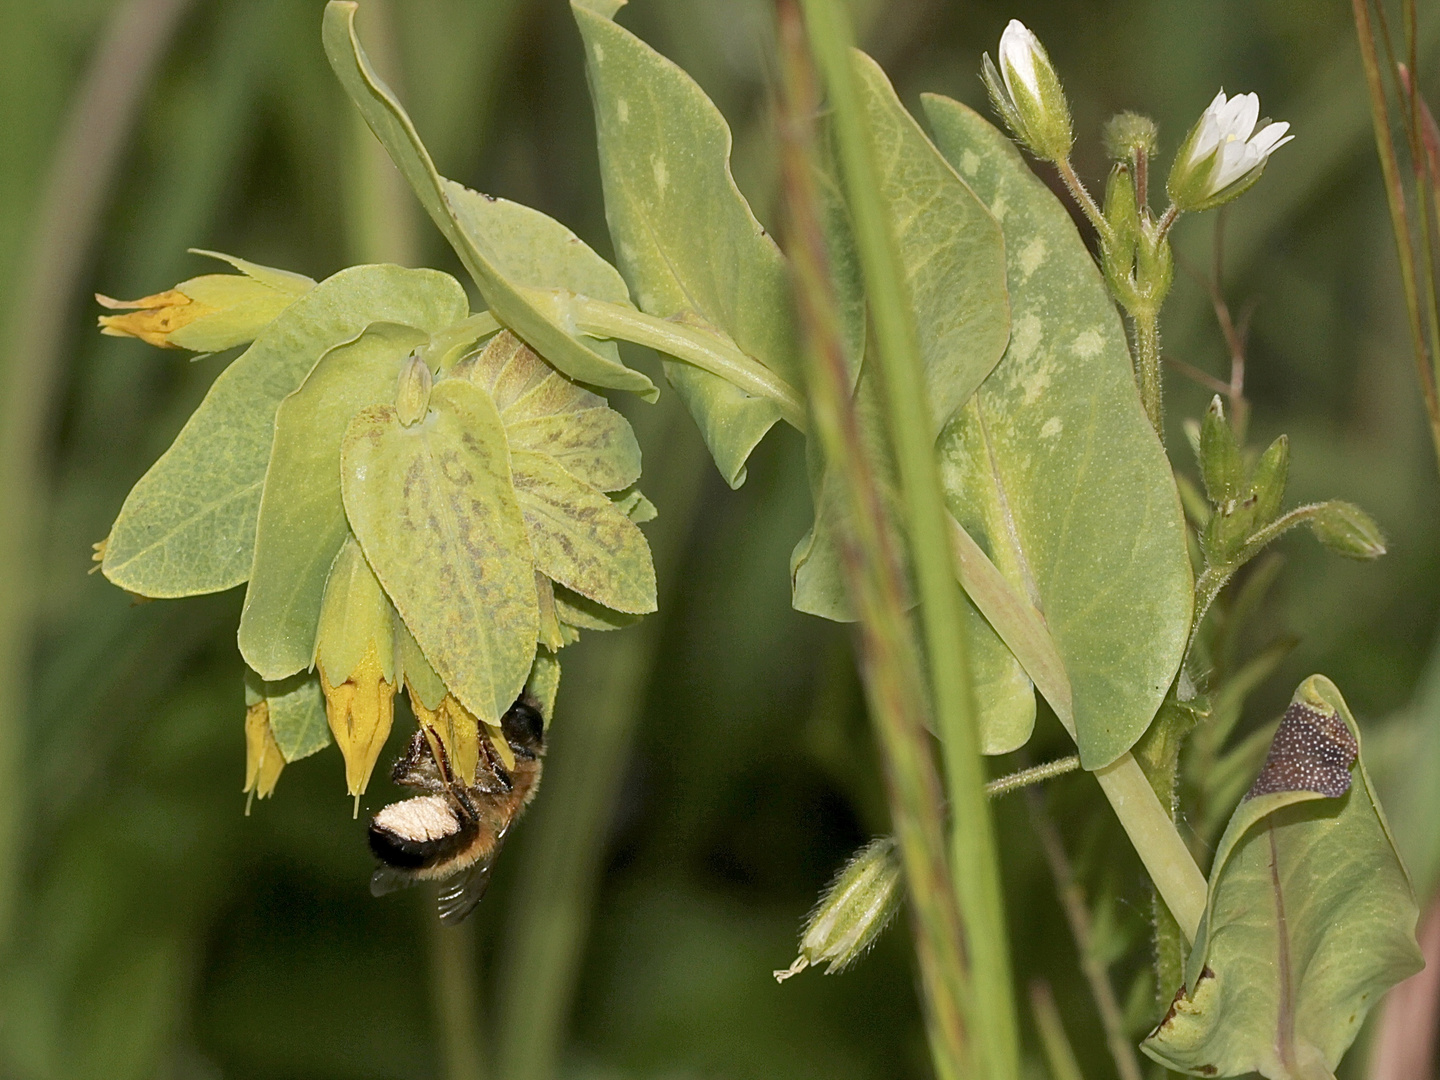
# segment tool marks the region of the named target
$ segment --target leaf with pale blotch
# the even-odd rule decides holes
[[[637,526],[605,495],[575,479],[546,455],[513,449],[511,459],[515,491],[530,537],[536,568],[556,582],[608,608],[624,613],[643,614],[656,609],[655,576],[648,546]]]
[[[302,673],[277,682],[266,682],[248,668],[245,673],[245,698],[247,707],[263,701],[267,704],[271,733],[285,761],[292,763],[325,748],[330,742],[323,695],[318,677],[311,673]]]
[[[1004,240],[996,220],[915,123],[874,61],[858,52],[853,58],[866,113],[874,138],[882,192],[911,300],[927,389],[936,431],[978,387],[1003,355],[1009,332]],[[811,472],[816,514],[812,528],[795,548],[791,558],[792,604],[800,611],[847,621],[853,617],[840,566],[837,527],[845,505],[843,494],[812,459]],[[980,676],[982,744],[989,753],[1014,749],[1029,732],[1029,720],[1013,708],[1024,699],[1015,694],[1014,670],[979,652],[976,675]],[[864,432],[884,432],[887,424],[870,358],[859,371],[855,400]],[[899,535],[897,476],[890,448],[873,436],[867,452],[894,528]],[[827,211],[828,243],[841,283],[858,277],[852,243],[843,234],[848,225],[839,207]],[[1007,708],[996,709],[995,691],[1003,691]],[[897,544],[897,556],[904,557],[903,536]]]
[[[398,657],[394,610],[356,540],[347,530],[339,551],[334,558],[324,585],[312,662],[333,686],[347,681],[368,653],[374,652],[381,676],[385,682],[398,686],[397,669],[404,659]]]
[[[721,114],[687,74],[609,18],[614,12],[575,2],[571,6],[585,44],[586,65],[596,121],[607,219],[621,269],[643,311],[664,317],[692,314],[727,334],[739,348],[797,388],[803,378],[786,269],[780,251],[759,224],[732,179],[729,162],[732,136]],[[781,414],[773,401],[750,396],[722,378],[680,362],[665,361],[666,375],[692,413],[724,479],[734,487],[744,482],[746,458]]]
[[[468,378],[489,391],[499,410],[511,447],[549,455],[575,477],[602,491],[618,491],[634,483],[640,475],[641,453],[630,425],[622,415],[609,407],[605,399],[579,386],[554,369],[511,333],[503,332],[493,337],[486,347],[456,366],[454,374]]]
[[[647,377],[620,364],[614,344],[572,333],[545,311],[544,297],[534,293],[562,288],[618,303],[629,303],[622,278],[564,226],[533,210],[475,193],[440,176],[405,110],[370,65],[353,27],[356,4],[331,0],[323,14],[322,43],[336,76],[431,218],[459,256],[495,317],[570,376],[595,385],[631,390],[653,398],[656,389]]]
[[[1088,770],[1104,766],[1128,750],[1150,723],[1179,667],[1191,619],[1193,583],[1180,504],[1168,460],[1141,408],[1123,326],[1102,279],[1064,206],[1028,168],[1010,140],[977,114],[952,100],[927,96],[924,100],[940,148],[1001,221],[1006,236],[1013,333],[1004,358],[939,440],[943,478],[951,511],[1023,596],[1041,612],[1069,677],[1081,761]],[[996,658],[1003,647],[996,638],[976,647]]]
[[[503,426],[488,394],[465,379],[443,379],[434,386],[427,418],[405,428],[389,406],[362,411],[349,425],[342,450],[342,489],[347,516],[369,562],[432,667],[459,700],[481,719],[494,724],[513,702],[528,676],[536,645],[538,611],[529,538],[512,483]]]
[[[1205,915],[1187,966],[1186,980],[1166,1017],[1141,1048],[1166,1067],[1204,1076],[1235,1076],[1256,1071],[1273,1080],[1319,1080],[1330,1077],[1369,1011],[1389,987],[1424,966],[1414,935],[1419,910],[1360,754],[1359,730],[1337,688],[1323,676],[1313,676],[1301,685],[1283,719],[1262,772],[1231,820],[1215,854]]]
[[[537,634],[537,644],[556,652],[568,643],[560,622],[556,606],[553,581],[537,570],[535,576],[539,614],[539,628]]]
[[[469,308],[463,288],[445,273],[388,266],[358,266],[337,273],[295,301],[219,377],[173,443],[130,492],[112,529],[102,566],[107,578],[131,593],[164,599],[229,589],[247,580],[253,560],[256,522],[273,439],[276,411],[284,398],[299,387],[319,359],[331,348],[354,338],[373,322],[390,322],[434,333],[467,317]]]
[[[410,352],[428,340],[428,335],[413,328],[382,323],[369,326],[358,339],[327,351],[299,389],[283,400],[276,415],[274,440],[256,527],[255,553],[238,634],[240,650],[247,663],[266,679],[279,679],[311,666],[316,652],[316,631],[331,566],[349,534],[340,488],[341,441],[350,419],[366,406],[394,402],[399,373]],[[331,670],[330,677],[337,682],[346,677]]]
[[[1011,332],[1010,309],[1007,300],[1006,243],[996,217],[929,140],[899,100],[880,66],[858,50],[852,58],[874,142],[874,154],[889,225],[899,254],[914,315],[923,369],[936,434],[1002,359]]]

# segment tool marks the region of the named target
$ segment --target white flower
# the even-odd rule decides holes
[[[1237,95],[1228,99],[1222,89],[1202,115],[1178,153],[1168,184],[1171,197],[1181,210],[1204,209],[1234,197],[1256,180],[1273,152],[1292,139],[1287,122],[1270,122],[1256,132],[1259,115],[1259,97],[1253,93]]]
[[[1045,50],[1033,33],[1018,20],[1011,20],[1003,32],[999,45],[999,71],[987,54],[983,59],[982,75],[996,108],[1014,135],[1042,159],[1058,161],[1068,157],[1072,140],[1070,114],[1062,87]]]
[[[1048,57],[1035,35],[1020,21],[1011,19],[1003,32],[998,49],[1000,68],[1005,86],[1013,101],[1016,96],[1016,89],[1011,76],[1019,80],[1031,97],[1038,99],[1041,93],[1035,65],[1036,53],[1048,65]]]

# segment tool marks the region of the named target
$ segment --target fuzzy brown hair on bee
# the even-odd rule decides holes
[[[544,725],[537,701],[523,694],[501,718],[502,733],[514,754],[514,768],[508,770],[487,738],[479,738],[480,757],[474,777],[455,776],[440,738],[421,727],[392,769],[393,782],[425,793],[384,807],[372,818],[369,829],[369,847],[382,864],[371,878],[371,893],[378,896],[424,881],[440,882],[439,915],[442,922],[454,925],[469,915],[484,895],[495,859],[514,821],[534,795],[540,779],[544,744]]]

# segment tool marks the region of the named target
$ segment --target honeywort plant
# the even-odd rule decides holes
[[[354,29],[355,3],[330,0],[321,38],[338,79],[472,279],[486,310],[473,311],[461,283],[437,270],[352,266],[320,282],[224,256],[238,274],[205,275],[132,303],[104,299],[103,331],[204,352],[245,344],[165,454],[135,486],[96,557],[107,578],[138,596],[170,598],[247,586],[237,640],[245,663],[247,793],[271,796],[287,764],[337,743],[357,810],[404,691],[429,743],[468,785],[480,760],[510,761],[500,718],[525,693],[551,722],[562,652],[586,630],[616,631],[655,609],[655,573],[640,525],[658,512],[639,490],[641,447],[601,392],[659,393],[616,347],[622,341],[654,348],[726,482],[740,486],[751,450],[780,419],[808,434],[815,519],[791,556],[792,605],[858,627],[859,655],[895,828],[848,863],[809,920],[795,965],[848,966],[877,936],[908,892],[934,1065],[939,1076],[1019,1077],[1021,1050],[989,797],[1079,767],[1094,776],[1154,882],[1157,1001],[1143,1051],[1166,1067],[1202,1075],[1330,1076],[1378,994],[1418,967],[1413,896],[1363,765],[1359,730],[1336,686],[1319,674],[1303,682],[1277,726],[1229,746],[1245,695],[1273,669],[1282,648],[1236,663],[1236,630],[1275,575],[1260,562],[1231,601],[1221,592],[1272,540],[1301,523],[1338,554],[1367,560],[1385,552],[1380,531],[1359,508],[1336,501],[1283,510],[1288,441],[1254,453],[1218,397],[1188,432],[1202,484],[1174,473],[1162,444],[1159,314],[1174,273],[1167,234],[1181,212],[1203,212],[1241,195],[1288,139],[1285,124],[1261,123],[1255,95],[1217,96],[1181,143],[1167,176],[1168,208],[1151,211],[1152,122],[1122,113],[1105,130],[1114,165],[1098,202],[1069,163],[1074,133],[1061,81],[1035,36],[1013,21],[982,74],[1009,134],[1061,177],[1098,236],[1098,266],[1060,203],[1002,131],[957,101],[925,97],[929,133],[904,109],[878,64],[853,48],[843,10],[831,0],[780,5],[786,252],[761,227],[729,174],[730,130],[695,82],[614,21],[619,0],[572,0],[594,107],[614,267],[553,218],[443,178],[400,103],[371,67]],[[1037,723],[1037,692],[1075,742],[1078,754],[986,785],[983,758],[1025,747]],[[1136,1074],[1103,963],[1085,966],[1122,1076]],[[1072,1073],[1052,998],[1040,987],[1031,996],[1052,1068]],[[1078,938],[1089,925],[1041,806],[1036,817]],[[1196,852],[1215,850],[1207,880],[1175,822],[1188,813]]]

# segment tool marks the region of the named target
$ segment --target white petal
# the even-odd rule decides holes
[[[1237,139],[1224,144],[1221,149],[1220,165],[1212,179],[1210,187],[1211,194],[1217,193],[1243,177],[1254,168],[1263,162],[1265,156],[1252,145]]]
[[[1002,34],[998,50],[1002,76],[1013,100],[1015,89],[1011,82],[1011,71],[1022,82],[1032,97],[1038,97],[1038,81],[1035,73],[1034,56],[1039,44],[1033,33],[1019,21],[1012,18]]]
[[[1274,122],[1269,124],[1254,135],[1250,140],[1250,144],[1256,147],[1263,153],[1267,155],[1282,144],[1282,137],[1289,129],[1289,122]]]

